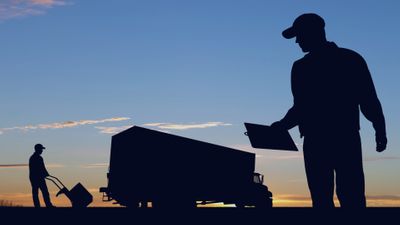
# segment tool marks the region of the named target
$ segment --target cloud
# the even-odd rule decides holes
[[[32,194],[30,193],[22,193],[19,192],[15,193],[0,193],[0,199],[7,199],[11,197],[16,198],[30,198],[30,199],[32,198]]]
[[[116,134],[131,127],[132,127],[132,125],[129,125],[125,126],[112,127],[96,126],[95,128],[100,130],[100,133],[107,134]]]
[[[46,11],[56,6],[64,6],[69,4],[69,2],[65,0],[1,0],[0,5],[0,21],[14,18],[18,18],[22,17],[31,16],[41,15],[46,13]]]
[[[278,195],[274,196],[274,205],[277,206],[298,206],[302,207],[307,206],[311,206],[312,204],[311,198],[310,196],[300,195]],[[367,205],[367,206],[372,207],[396,207],[400,206],[400,195],[366,195]],[[335,203],[336,207],[340,205],[338,200],[336,196],[334,198]]]
[[[11,169],[28,168],[29,166],[29,164],[0,164],[0,169]],[[60,164],[48,164],[47,163],[46,168],[61,168],[65,166],[61,164]]]
[[[297,153],[293,153],[287,152],[289,153],[281,153],[284,154],[288,154],[286,155],[277,155],[269,157],[270,159],[277,160],[284,160],[299,159],[303,159],[303,158],[302,154]]]
[[[65,167],[65,165],[59,164],[46,164],[46,168],[61,168]]]
[[[92,163],[94,164],[89,164],[81,166],[83,168],[88,169],[97,168],[101,168],[108,167],[109,165],[109,163]]]
[[[310,196],[298,195],[277,195],[279,196],[275,196],[274,199],[276,198],[277,200],[280,199],[278,200],[283,200],[300,201],[310,201],[311,199],[311,197]]]
[[[6,132],[13,131],[18,130],[16,131],[20,131],[29,132],[27,131],[42,129],[40,130],[49,129],[57,129],[70,128],[80,126],[97,124],[101,123],[112,122],[125,121],[131,119],[128,117],[114,117],[116,118],[112,118],[97,120],[86,120],[72,121],[58,122],[46,124],[31,125],[19,126],[8,128],[0,128],[0,134],[4,134]]]
[[[100,133],[105,134],[111,134],[111,135],[119,133],[123,131],[132,127],[134,125],[129,125],[125,126],[110,127],[98,126],[94,127],[99,130],[100,130]],[[156,129],[157,131],[165,133],[171,133],[168,131],[164,130],[160,130]]]
[[[59,0],[28,0],[24,2],[29,2],[34,5],[35,5],[50,6],[48,7],[59,5],[65,5],[66,3],[65,1]]]
[[[19,131],[26,132],[34,130],[59,129],[67,128],[71,128],[80,126],[97,124],[111,122],[116,122],[130,120],[130,117],[113,117],[115,118],[110,118],[98,120],[89,120],[69,121],[50,123],[44,124],[30,125],[18,126],[6,128],[0,128],[0,135],[12,131]],[[196,123],[185,124],[163,123],[147,123],[142,125],[144,126],[153,127],[157,130],[161,132],[169,133],[169,130],[180,130],[197,129],[201,129],[222,126],[228,126],[233,125],[229,123],[217,122],[207,122],[205,123]],[[123,126],[96,126],[95,128],[99,130],[100,133],[105,134],[115,134],[127,129],[134,125],[125,125]]]
[[[164,123],[151,123],[143,124],[143,126],[153,127],[157,127],[158,129],[167,130],[180,130],[197,129],[201,129],[213,127],[224,126],[229,126],[233,125],[229,123],[217,122],[205,122],[207,123],[202,123],[194,124],[196,123],[184,124]]]
[[[254,153],[256,149],[251,146],[252,145],[246,144],[237,144],[233,145],[229,146],[229,147],[240,150],[249,152],[253,152]]]
[[[29,166],[28,164],[0,164],[0,168],[25,168]]]
[[[400,195],[367,195],[366,198],[370,200],[396,200],[400,201]]]
[[[399,160],[400,158],[400,157],[392,156],[378,156],[376,157],[365,157],[364,160],[366,162],[383,161],[381,160]]]

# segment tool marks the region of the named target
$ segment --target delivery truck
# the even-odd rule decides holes
[[[107,176],[108,180],[108,186],[100,188],[104,201],[114,201],[122,206],[133,207],[146,207],[150,205],[155,208],[178,207],[185,207],[189,208],[212,203],[234,204],[239,207],[251,206],[253,207],[268,208],[272,207],[272,194],[263,183],[263,175],[255,172],[255,154],[167,133],[137,126],[134,126],[113,136],[112,135],[109,168]]]

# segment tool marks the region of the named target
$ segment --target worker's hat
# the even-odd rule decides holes
[[[34,147],[35,150],[40,150],[47,149],[41,144],[36,144]]]
[[[292,26],[283,31],[282,34],[286,39],[290,39],[297,36],[300,33],[315,33],[316,31],[323,30],[325,26],[325,23],[323,18],[318,15],[314,13],[306,13],[308,14],[303,14],[296,18]]]

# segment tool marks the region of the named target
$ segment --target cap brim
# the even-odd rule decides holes
[[[289,27],[289,28],[285,30],[282,32],[282,36],[287,39],[290,39],[295,37],[296,35],[295,29],[293,27]]]

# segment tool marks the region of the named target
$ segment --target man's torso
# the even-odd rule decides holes
[[[292,82],[293,93],[295,98],[296,104],[299,108],[301,129],[306,133],[315,132],[330,132],[334,133],[341,132],[351,132],[358,131],[359,127],[359,98],[357,90],[358,80],[358,71],[357,59],[358,55],[350,50],[339,48],[333,44],[323,52],[313,54],[309,54],[296,62],[293,67]]]

